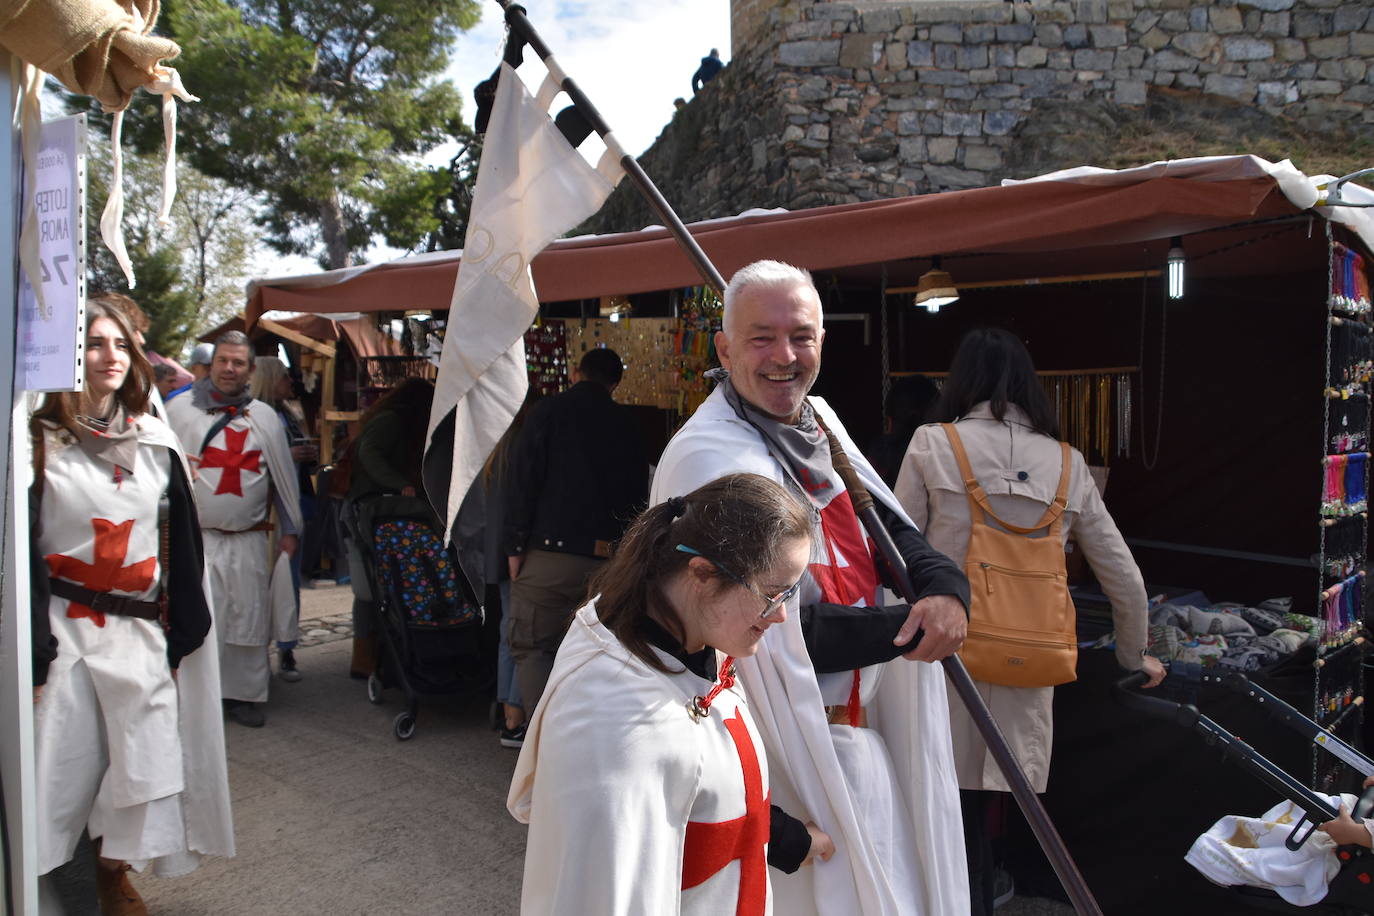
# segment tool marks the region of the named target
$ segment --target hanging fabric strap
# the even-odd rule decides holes
[[[1060,442],[1063,460],[1061,475],[1054,500],[1036,524],[1028,527],[1017,526],[1003,520],[992,511],[986,492],[974,474],[960,436],[953,423],[945,423],[941,426],[945,431],[955,455],[970,503],[971,522],[977,523],[977,517],[974,508],[981,509],[985,516],[1009,531],[1024,535],[1052,526],[1052,531],[1058,531],[1061,517],[1066,508],[1072,461],[1070,445],[1066,442]]]

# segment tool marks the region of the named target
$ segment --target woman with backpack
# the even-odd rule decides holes
[[[1052,744],[1053,684],[1072,680],[1076,651],[1072,602],[1068,595],[1062,546],[1071,536],[1088,561],[1112,607],[1118,661],[1126,670],[1144,669],[1155,687],[1166,674],[1160,661],[1147,654],[1147,596],[1141,574],[1101,498],[1081,453],[1060,442],[1057,419],[1021,340],[1003,329],[976,329],[963,338],[931,418],[936,422],[919,428],[907,448],[894,493],[931,544],[966,568],[973,593],[969,640],[961,653],[984,699],[1037,793],[1046,789]],[[994,794],[1010,788],[963,705],[951,702],[951,729],[962,802],[974,916],[992,912],[994,875],[985,815]],[[997,617],[1000,604],[1014,616],[1001,627],[980,624]],[[1022,640],[1023,627],[1049,633],[1034,645]],[[1048,674],[1027,677],[1025,672],[1043,665]]]

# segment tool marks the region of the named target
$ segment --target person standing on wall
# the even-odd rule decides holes
[[[611,547],[647,501],[649,464],[639,426],[628,409],[611,398],[625,371],[618,354],[607,348],[596,348],[583,355],[568,391],[540,400],[531,409],[510,454],[504,541],[512,580],[509,644],[524,710],[532,712],[541,697],[571,615],[586,598],[587,582],[610,556]]]

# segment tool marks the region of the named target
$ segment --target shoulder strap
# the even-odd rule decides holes
[[[225,428],[234,418],[242,413],[246,415],[247,412],[224,410],[212,425],[204,437],[199,450],[197,454],[201,456],[216,434]]]
[[[1015,525],[1000,518],[991,508],[986,492],[974,474],[960,436],[953,423],[942,423],[943,427],[956,458],[970,504],[971,521],[978,522],[976,510],[981,510],[984,514],[1009,531],[1020,534],[1029,534],[1049,526],[1056,531],[1066,505],[1071,465],[1069,445],[1061,442],[1063,453],[1063,467],[1057,493],[1052,503],[1036,524],[1026,527]]]

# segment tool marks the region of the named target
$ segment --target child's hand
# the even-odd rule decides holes
[[[1374,847],[1369,830],[1362,823],[1358,823],[1353,820],[1348,809],[1342,804],[1338,818],[1321,825],[1319,829],[1329,835],[1339,845],[1359,845],[1368,848]],[[1374,777],[1370,777],[1366,784],[1374,781]]]

